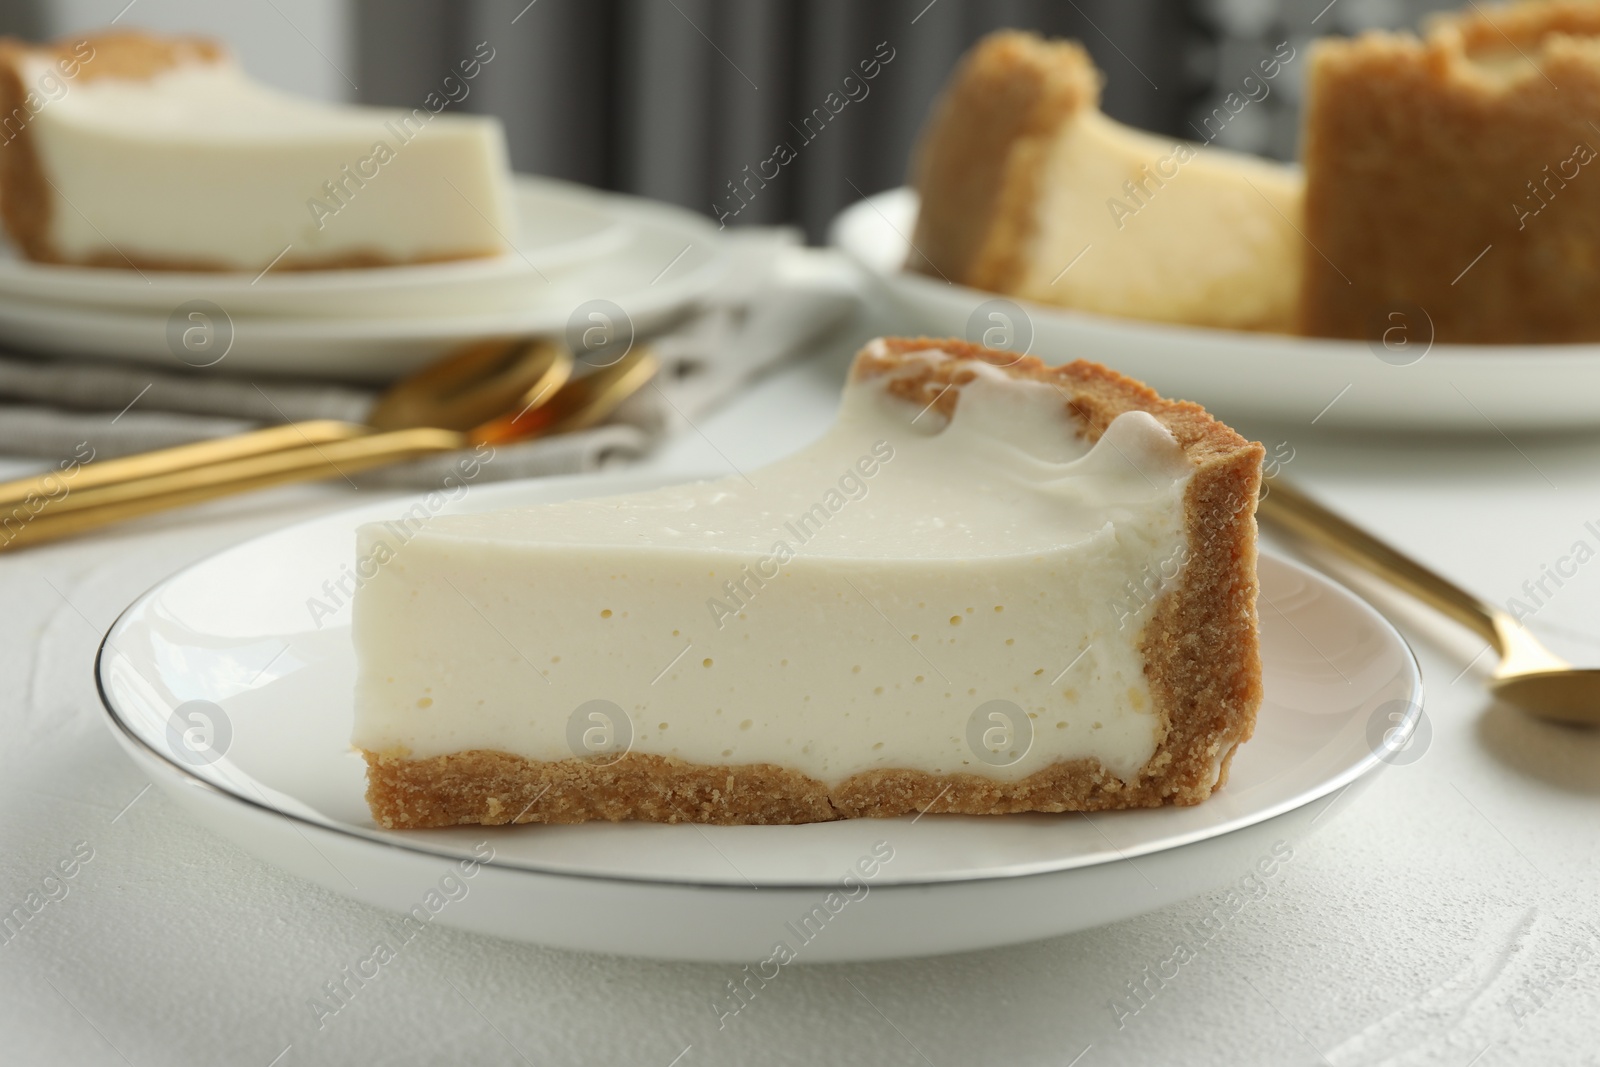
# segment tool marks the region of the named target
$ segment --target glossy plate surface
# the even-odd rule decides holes
[[[675,958],[752,959],[765,955],[781,925],[839,887],[844,874],[876,849],[891,848],[840,933],[807,946],[810,960],[893,957],[983,947],[1063,933],[1140,913],[1243,877],[1277,846],[1291,848],[1340,794],[1382,764],[1375,739],[1422,699],[1416,665],[1400,636],[1364,602],[1318,575],[1274,556],[1262,558],[1262,623],[1267,695],[1254,739],[1237,754],[1229,786],[1203,805],[1094,815],[932,816],[781,827],[704,827],[631,823],[393,832],[376,828],[363,802],[364,766],[349,745],[354,664],[341,578],[351,574],[355,525],[400,514],[411,501],[389,501],[295,526],[231,549],[174,576],[133,603],[108,634],[96,669],[114,734],[161,787],[197,818],[258,856],[322,885],[381,907],[403,910],[463,856],[493,856],[473,875],[474,892],[440,913],[440,921],[501,936],[582,949]],[[661,484],[661,479],[607,475],[474,487],[451,510],[473,510],[622,492]],[[205,722],[194,717],[192,700],[212,703]],[[205,731],[198,753],[188,729]],[[994,921],[974,922],[975,906]]]
[[[1432,345],[1432,326],[1426,319],[1398,324],[1387,345],[1159,324],[1092,314],[1007,298],[902,270],[918,210],[915,191],[902,188],[879,193],[847,208],[832,222],[831,239],[867,271],[908,332],[980,340],[987,331],[999,330],[1023,349],[1053,364],[1079,358],[1101,362],[1145,382],[1164,394],[1193,400],[1222,418],[1397,431],[1459,431],[1492,434],[1508,430],[1549,430],[1600,427],[1600,345]],[[1074,269],[1093,268],[1092,247]]]

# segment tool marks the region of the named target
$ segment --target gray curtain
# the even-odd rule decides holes
[[[975,38],[999,26],[1018,26],[1083,40],[1110,77],[1104,102],[1111,114],[1144,128],[1179,130],[1205,87],[1187,75],[1186,49],[1207,31],[1185,2],[1113,0],[872,0],[536,0],[357,0],[358,84],[368,102],[414,106],[483,41],[495,50],[459,107],[504,118],[516,169],[654,197],[712,214],[714,205],[739,206],[727,187],[767,160],[780,140],[796,147],[796,158],[751,198],[729,225],[797,223],[816,240],[833,214],[860,195],[900,184],[921,121],[957,57]],[[853,74],[856,97],[807,142],[795,127],[833,92],[845,97],[844,77]],[[893,55],[863,87],[858,65],[876,55]]]
[[[46,36],[49,31],[41,6],[36,0],[0,0],[0,34],[20,37],[32,40],[39,40]]]
[[[709,213],[736,204],[727,187],[769,157],[778,141],[797,142],[795,127],[883,44],[894,53],[859,101],[850,103],[729,221],[731,225],[796,223],[818,240],[831,216],[860,195],[900,184],[927,108],[962,50],[991,28],[1015,26],[1082,40],[1108,77],[1103,106],[1114,118],[1147,129],[1183,138],[1281,42],[1291,42],[1301,58],[1242,122],[1230,123],[1219,144],[1292,159],[1305,51],[1316,34],[1412,25],[1426,11],[1459,6],[1452,0],[937,0],[535,0],[353,0],[361,95],[370,102],[414,106],[480,41],[496,50],[460,107],[504,118],[516,168],[666,200]]]

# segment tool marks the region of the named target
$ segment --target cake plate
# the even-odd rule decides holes
[[[123,748],[172,802],[168,814],[192,817],[263,861],[333,891],[409,919],[561,948],[655,958],[778,964],[894,958],[972,950],[1051,937],[1124,919],[1223,887],[1259,896],[1303,844],[1388,763],[1407,760],[1422,718],[1419,668],[1402,637],[1367,603],[1319,574],[1271,554],[1261,557],[1261,622],[1266,694],[1254,738],[1237,752],[1228,785],[1202,805],[1093,814],[923,815],[794,826],[709,826],[630,823],[387,831],[374,824],[363,801],[364,763],[349,743],[355,670],[347,601],[361,578],[354,559],[354,527],[420,506],[428,513],[471,511],[633,491],[665,484],[661,476],[607,474],[468,487],[455,495],[392,499],[288,527],[198,562],[138,598],[110,628],[97,656],[96,677],[110,728]]]
[[[563,335],[604,315],[616,328],[641,335],[673,320],[722,282],[729,267],[728,247],[715,225],[698,213],[641,198],[598,192],[544,179],[517,178],[515,193],[522,226],[516,252],[489,259],[347,271],[267,272],[254,284],[248,274],[195,275],[50,267],[0,260],[0,338],[9,345],[47,356],[102,358],[181,370],[185,364],[225,376],[275,375],[388,382],[483,337]],[[23,283],[55,295],[49,300],[23,291]]]
[[[870,275],[877,293],[904,332],[949,335],[1036,355],[1051,365],[1079,358],[1102,362],[1155,388],[1158,392],[1195,401],[1229,423],[1268,421],[1292,426],[1396,432],[1467,432],[1479,434],[1600,428],[1600,344],[1474,345],[1433,343],[1433,324],[1421,307],[1398,312],[1371,343],[1175,325],[1112,317],[1004,297],[903,269],[917,215],[917,193],[904,187],[876,194],[846,208],[831,224],[830,238]],[[1095,270],[1094,249],[1090,246],[1062,270]]]

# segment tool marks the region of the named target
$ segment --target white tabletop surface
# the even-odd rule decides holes
[[[0,916],[49,888],[53,898],[12,938],[0,932],[0,1062],[24,1064],[644,1064],[864,1063],[871,1064],[1430,1064],[1593,1063],[1599,1045],[1600,929],[1596,924],[1600,735],[1538,723],[1489,700],[1480,684],[1491,661],[1480,640],[1390,598],[1378,603],[1412,641],[1426,677],[1431,740],[1420,761],[1387,769],[1370,789],[1336,805],[1261,897],[1230,916],[1203,945],[1192,932],[1223,900],[1219,893],[1099,930],[996,951],[906,962],[790,968],[720,1030],[713,1009],[737,967],[642,962],[553,951],[434,928],[320,1028],[309,1002],[380,937],[386,916],[268,867],[184,819],[117,748],[102,721],[90,669],[97,641],[118,612],[147,587],[193,560],[264,530],[354,503],[355,491],[328,485],[263,493],[0,559],[0,667],[8,680],[0,722]],[[1474,437],[1381,440],[1241,423],[1289,461],[1284,472],[1358,521],[1498,603],[1585,541],[1585,560],[1528,622],[1559,654],[1600,664],[1600,436]],[[847,349],[868,334],[859,323],[819,358],[789,368],[677,439],[649,462],[660,470],[698,472],[762,464],[820,433],[834,411]],[[1153,976],[1183,941],[1197,954],[1165,982]],[[46,882],[78,850],[73,877]]]

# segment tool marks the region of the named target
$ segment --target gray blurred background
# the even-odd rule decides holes
[[[1126,123],[1178,137],[1194,137],[1199,120],[1283,41],[1300,53],[1314,35],[1413,25],[1427,11],[1459,6],[1454,0],[936,0],[483,0],[78,0],[0,0],[0,30],[37,38],[118,25],[211,33],[227,41],[256,76],[292,91],[327,98],[416,107],[484,43],[494,57],[470,83],[450,90],[461,110],[496,114],[505,121],[515,169],[667,200],[710,214],[740,206],[728,187],[787,141],[797,157],[729,220],[729,225],[793,223],[819,241],[831,216],[858,196],[901,184],[920,123],[956,59],[973,40],[996,27],[1013,26],[1082,40],[1106,75],[1105,110]],[[1226,124],[1217,144],[1292,159],[1303,62],[1296,60],[1270,87],[1270,94]],[[808,141],[794,127],[816,109],[876,52],[892,57],[825,126],[813,122]]]

